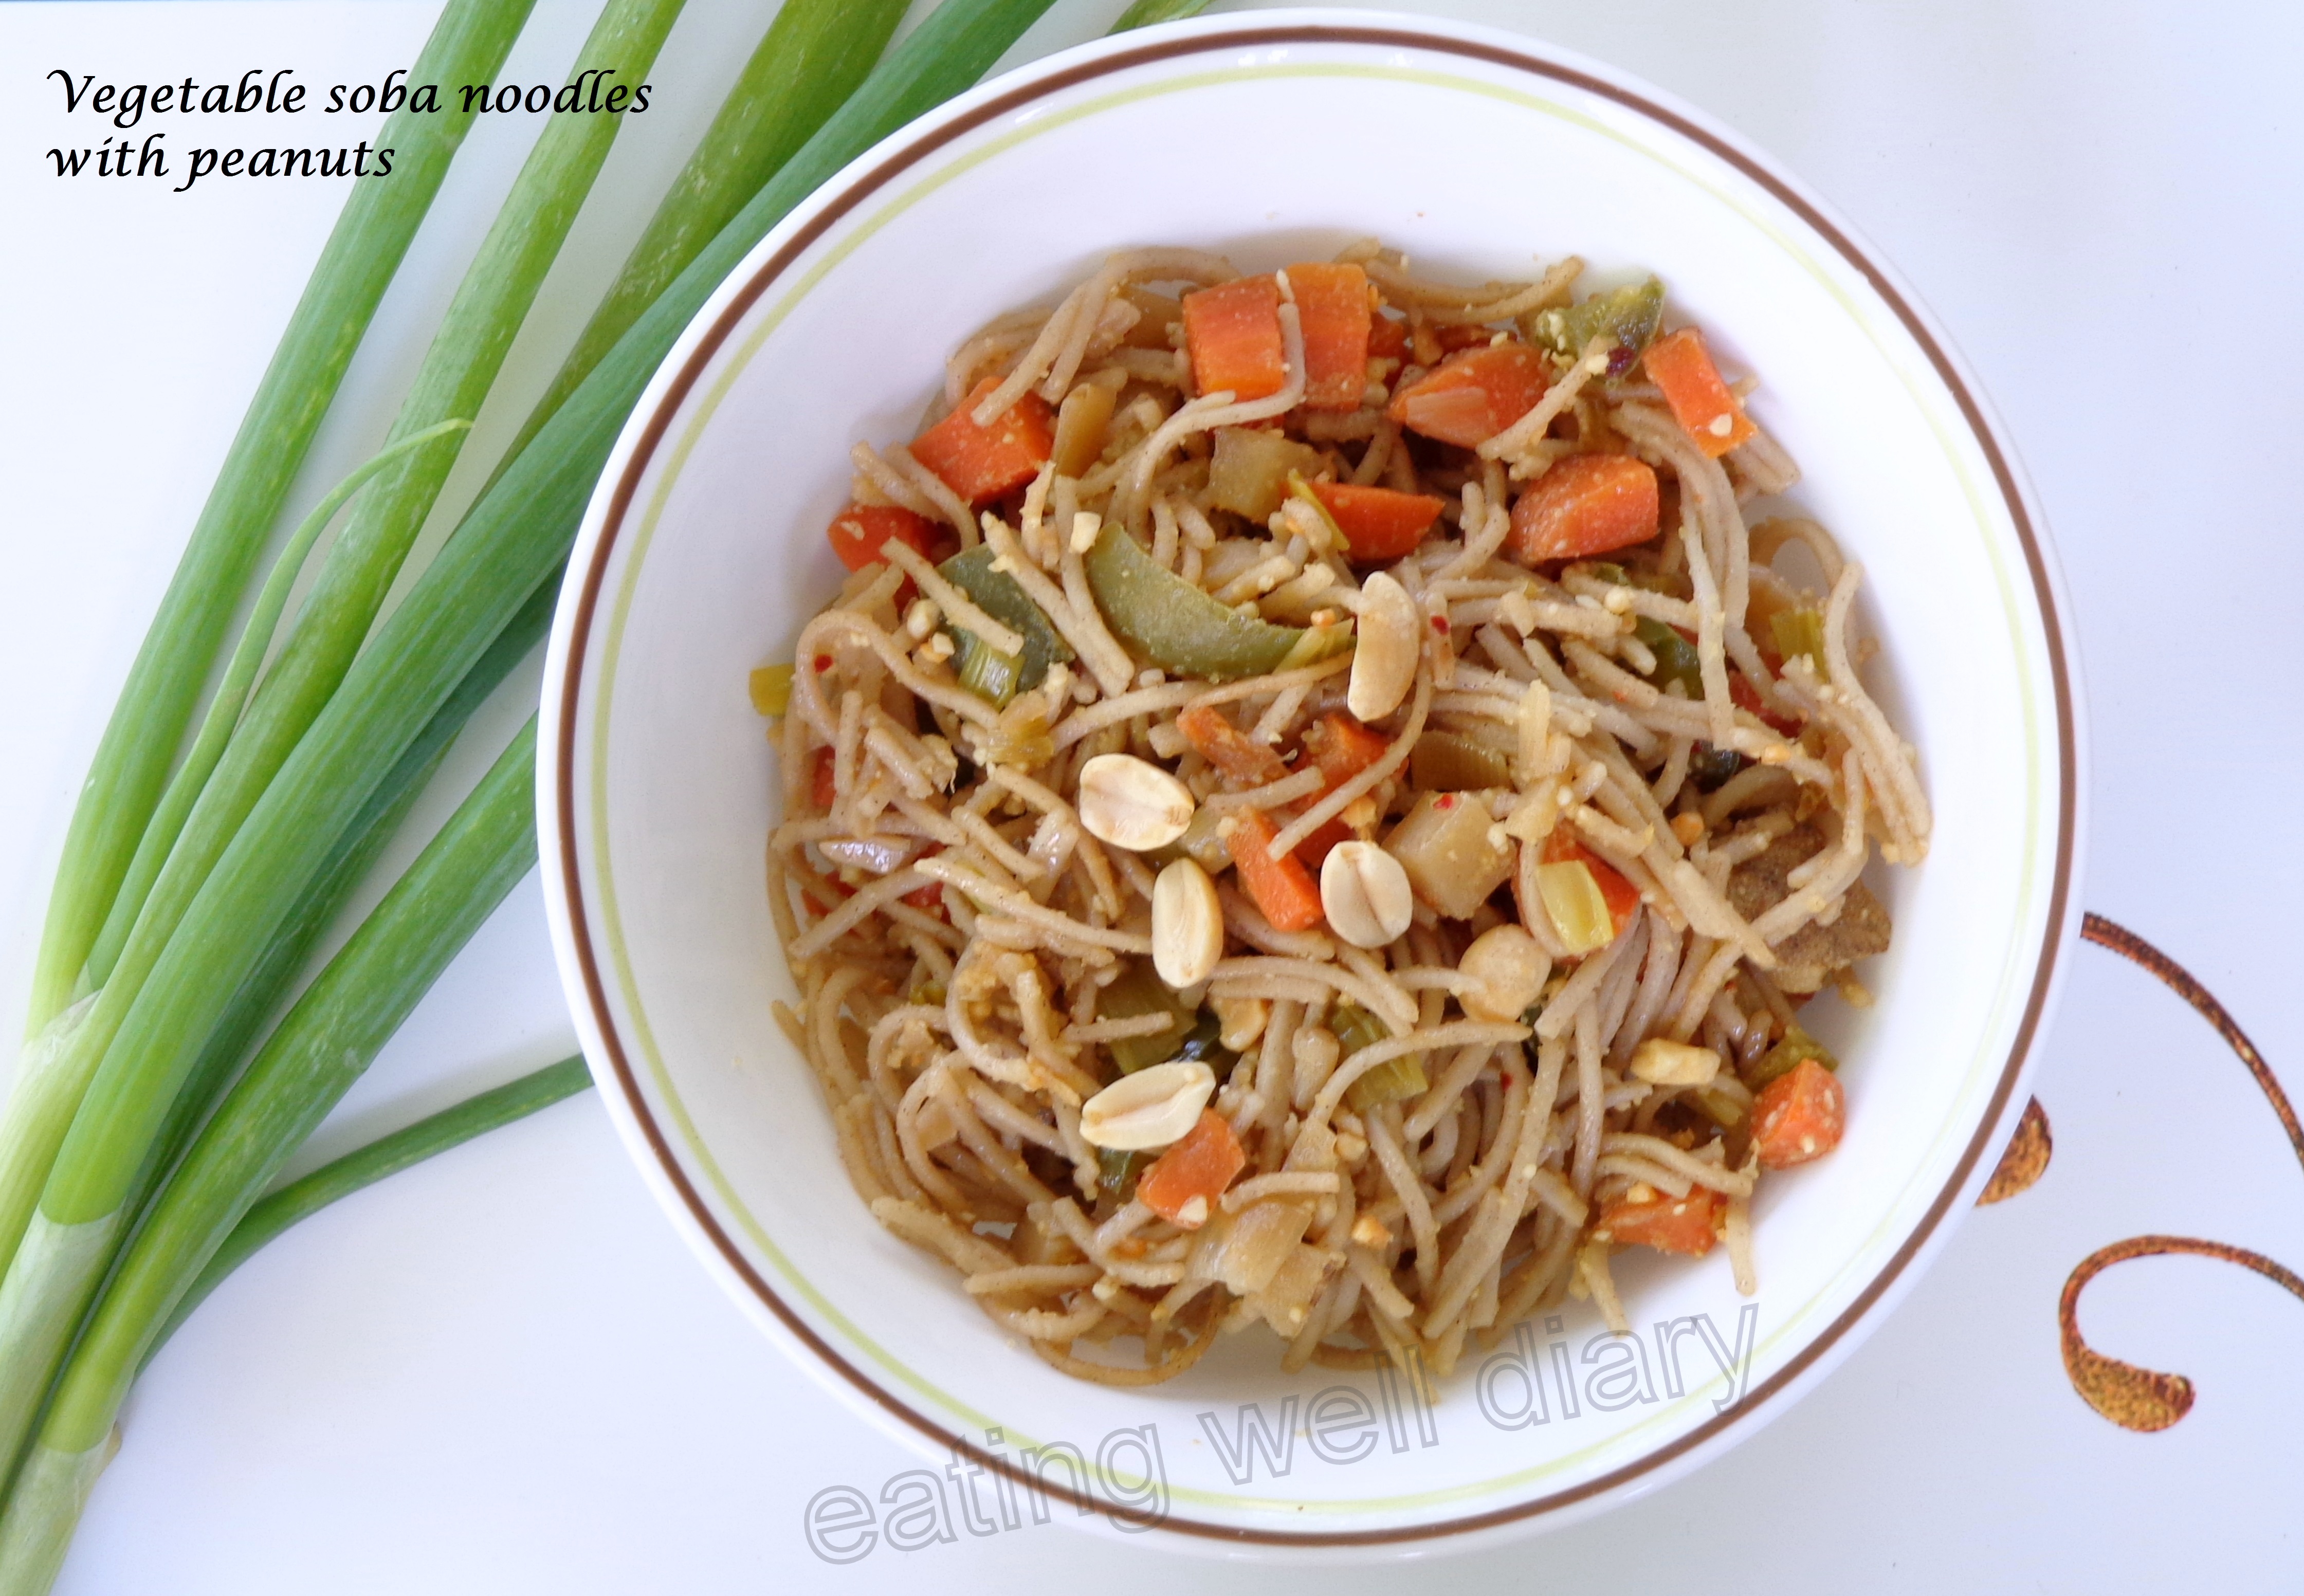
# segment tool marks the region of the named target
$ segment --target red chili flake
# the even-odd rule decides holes
[[[819,674],[828,671],[834,663],[832,655],[820,654],[814,657],[813,665],[814,671]]]
[[[1435,808],[1439,811],[1446,811],[1453,807],[1456,801],[1455,796],[1452,794],[1444,794],[1436,799]]]
[[[1434,630],[1444,637],[1450,632],[1450,621],[1444,616],[1432,616],[1429,621]]]

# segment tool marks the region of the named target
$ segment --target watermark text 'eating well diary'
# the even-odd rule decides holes
[[[995,1427],[939,1469],[914,1468],[892,1474],[875,1491],[841,1483],[815,1491],[802,1508],[802,1531],[811,1553],[827,1564],[856,1564],[883,1547],[903,1554],[1050,1524],[1060,1511],[1083,1517],[1100,1513],[1124,1533],[1157,1528],[1170,1512],[1169,1448],[1177,1442],[1153,1422],[1112,1429],[1092,1445],[1060,1440],[1026,1444]],[[1477,1412],[1492,1430],[1523,1431],[1682,1398],[1717,1383],[1712,1406],[1724,1414],[1746,1395],[1758,1337],[1758,1306],[1744,1304],[1730,1336],[1706,1313],[1658,1322],[1648,1334],[1602,1332],[1573,1344],[1557,1316],[1520,1326],[1470,1374]],[[1202,1445],[1233,1487],[1271,1489],[1304,1468],[1334,1469],[1443,1445],[1436,1392],[1419,1361],[1412,1357],[1407,1376],[1386,1362],[1360,1379],[1194,1414],[1196,1429],[1182,1444]]]

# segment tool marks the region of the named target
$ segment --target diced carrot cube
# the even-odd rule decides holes
[[[1340,817],[1332,817],[1317,827],[1296,849],[1293,857],[1300,858],[1309,871],[1316,871],[1323,865],[1329,852],[1339,844],[1356,840],[1358,833]]]
[[[1716,458],[1749,439],[1758,431],[1720,375],[1705,345],[1701,334],[1692,326],[1680,328],[1652,342],[1642,359],[1648,376],[1662,391],[1675,418],[1708,456]]]
[[[1390,740],[1348,716],[1332,713],[1323,716],[1304,732],[1301,741],[1305,754],[1323,773],[1326,790],[1332,790],[1366,771],[1391,749]]]
[[[1140,1172],[1136,1189],[1137,1198],[1165,1219],[1188,1229],[1196,1229],[1208,1218],[1218,1199],[1246,1166],[1246,1156],[1228,1122],[1215,1111],[1205,1109],[1192,1128]]]
[[[1284,350],[1278,309],[1282,300],[1275,279],[1266,274],[1238,279],[1184,295],[1182,312],[1196,387],[1201,394],[1228,389],[1240,402],[1268,397],[1287,385]]]
[[[1387,414],[1397,424],[1439,441],[1473,447],[1503,431],[1536,405],[1549,385],[1549,368],[1543,356],[1524,343],[1510,342],[1485,346],[1453,356],[1436,369],[1395,394]]]
[[[1581,454],[1561,460],[1537,478],[1514,503],[1507,547],[1513,557],[1529,566],[1553,560],[1584,558],[1641,543],[1657,536],[1661,504],[1656,473],[1645,462],[1623,454]]]
[[[987,426],[977,426],[971,412],[999,384],[1000,378],[987,376],[945,418],[914,439],[911,452],[972,506],[979,506],[1032,480],[1050,457],[1054,445],[1054,415],[1047,402],[1029,390]]]
[[[941,530],[936,524],[901,506],[850,503],[834,519],[827,529],[827,537],[836,556],[851,572],[884,560],[883,545],[891,539],[901,541],[925,557],[936,546]]]
[[[1623,1197],[1604,1205],[1593,1233],[1595,1239],[1648,1246],[1665,1253],[1700,1258],[1710,1251],[1716,1238],[1716,1219],[1723,1203],[1719,1195],[1706,1187],[1693,1186],[1685,1197],[1675,1198],[1649,1187],[1642,1198]]]
[[[1300,318],[1307,366],[1305,409],[1321,410],[1357,410],[1365,389],[1373,314],[1366,274],[1359,265],[1347,263],[1303,263],[1285,268]]]
[[[1365,561],[1393,560],[1412,552],[1436,521],[1444,503],[1436,496],[1402,493],[1393,489],[1340,483],[1317,482],[1309,485],[1343,533],[1354,557]]]
[[[1763,1168],[1783,1170],[1827,1154],[1840,1144],[1845,1126],[1845,1094],[1836,1076],[1813,1059],[1803,1059],[1788,1073],[1769,1083],[1759,1094],[1753,1107],[1752,1132]]]

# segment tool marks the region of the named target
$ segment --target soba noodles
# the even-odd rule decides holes
[[[1669,331],[1655,280],[1580,295],[1573,258],[1524,282],[1427,281],[1376,242],[1257,277],[1198,249],[1116,254],[1052,309],[1002,317],[952,354],[936,419],[908,444],[856,445],[851,502],[830,529],[851,578],[754,692],[779,723],[784,818],[768,842],[769,896],[800,1001],[778,1014],[820,1080],[845,1169],[881,1223],[958,1270],[966,1294],[1056,1367],[1105,1383],[1150,1384],[1190,1368],[1220,1332],[1269,1326],[1289,1369],[1421,1356],[1435,1373],[1571,1295],[1626,1326],[1608,1261],[1625,1246],[1701,1256],[1722,1241],[1739,1288],[1753,1289],[1748,1204],[1762,1175],[1830,1152],[1843,1123],[1836,1060],[1800,1026],[1800,1006],[1825,988],[1868,1002],[1850,967],[1888,945],[1888,915],[1859,878],[1870,857],[1919,864],[1931,825],[1913,755],[1864,688],[1851,612],[1863,573],[1811,519],[1747,511],[1793,486],[1798,469],[1749,418],[1693,327]]]

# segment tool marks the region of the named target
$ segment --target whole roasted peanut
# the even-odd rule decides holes
[[[1398,707],[1411,687],[1420,650],[1422,620],[1417,605],[1399,582],[1387,573],[1376,572],[1367,578],[1360,587],[1364,603],[1357,621],[1357,641],[1348,684],[1347,708],[1362,722],[1378,720]]]
[[[1323,909],[1331,928],[1349,943],[1367,950],[1386,946],[1404,933],[1412,920],[1413,902],[1409,879],[1402,865],[1378,844],[1354,840],[1334,846],[1323,863],[1320,878]]]
[[[1123,1077],[1089,1098],[1081,1107],[1080,1127],[1082,1137],[1094,1146],[1121,1151],[1138,1151],[1167,1145],[1182,1138],[1196,1123],[1216,1086],[1213,1071],[1207,1063],[1195,1060],[1161,1063]]]
[[[1474,940],[1459,962],[1459,971],[1477,984],[1458,995],[1465,1013],[1472,1018],[1492,1022],[1514,1022],[1534,1003],[1551,971],[1551,959],[1534,937],[1519,925],[1507,924],[1495,926]]]
[[[1221,903],[1211,878],[1195,860],[1184,857],[1165,866],[1155,880],[1152,899],[1152,941],[1155,968],[1165,984],[1180,990],[1207,980],[1223,954],[1224,929]]]
[[[1115,753],[1094,756],[1082,766],[1079,779],[1079,811],[1083,826],[1093,835],[1109,844],[1134,852],[1167,846],[1182,835],[1193,818],[1197,804],[1190,790],[1173,774],[1148,762],[1128,754]]]

